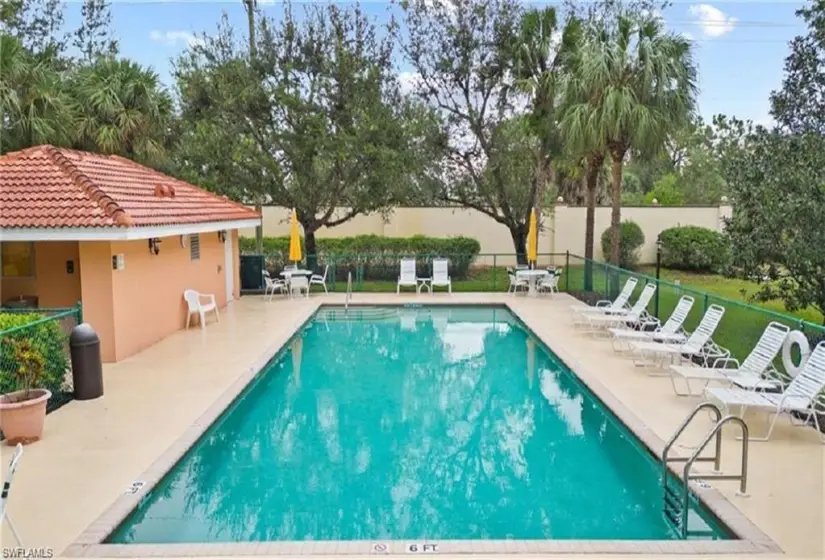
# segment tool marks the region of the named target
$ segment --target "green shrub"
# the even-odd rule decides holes
[[[620,236],[620,245],[619,250],[620,261],[619,265],[623,268],[632,269],[637,265],[639,258],[638,250],[643,245],[645,240],[644,235],[640,227],[637,223],[628,220],[621,223]],[[601,237],[601,242],[603,258],[608,262],[611,254],[611,229],[609,226],[603,233]]]
[[[402,238],[373,235],[360,235],[352,237],[332,238],[317,238],[317,268],[322,269],[326,264],[330,264],[330,274],[334,274],[337,282],[345,280],[349,271],[355,278],[360,270],[364,280],[396,280],[398,276],[398,262],[401,257],[417,257],[417,274],[424,276],[430,273],[431,259],[435,257],[450,258],[450,274],[453,279],[465,279],[468,275],[469,267],[480,251],[480,244],[476,239],[465,237],[440,238],[420,236]],[[289,236],[277,237],[264,237],[263,244],[266,266],[270,274],[277,275],[288,261]],[[240,248],[243,253],[255,253],[255,238],[240,238]],[[304,243],[302,237],[301,241],[303,254]]]
[[[730,247],[723,234],[710,229],[696,226],[681,226],[667,229],[661,232],[660,237],[662,248],[661,253],[662,265],[667,268],[696,271],[717,272],[721,270],[728,264],[730,257]]]
[[[17,373],[19,365],[15,355],[17,345],[11,341],[28,340],[31,344],[31,349],[43,357],[45,366],[40,387],[47,389],[57,396],[65,390],[65,380],[69,365],[67,353],[67,338],[58,321],[45,321],[34,326],[3,335],[0,344],[0,395],[22,389]],[[33,323],[42,319],[43,315],[36,313],[0,313],[0,332]]]

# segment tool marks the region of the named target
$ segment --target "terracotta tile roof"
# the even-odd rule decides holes
[[[0,228],[140,227],[147,226],[178,225],[259,218],[259,214],[244,206],[121,157],[96,154],[43,145],[0,156]]]

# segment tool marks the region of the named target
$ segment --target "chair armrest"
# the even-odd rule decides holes
[[[598,300],[595,305],[595,307],[602,307],[609,306],[612,302],[613,301],[607,300]]]
[[[209,300],[208,303],[216,304],[215,294],[199,294],[201,298]]]
[[[719,358],[714,361],[712,367],[715,369],[740,369],[740,362],[736,358],[728,357]],[[735,364],[735,368],[726,367],[730,364]]]

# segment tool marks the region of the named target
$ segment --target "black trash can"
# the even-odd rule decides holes
[[[248,291],[259,291],[263,290],[264,255],[240,255],[240,272],[241,290]]]
[[[83,323],[72,328],[69,340],[74,390],[74,397],[78,400],[88,400],[97,398],[103,395],[102,364],[100,348],[100,339],[90,324]]]

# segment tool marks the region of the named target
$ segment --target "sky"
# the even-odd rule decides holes
[[[798,1],[731,0],[720,2],[697,2],[676,0],[662,14],[667,27],[690,38],[695,44],[695,56],[699,71],[699,112],[707,120],[720,113],[770,125],[769,93],[781,86],[784,59],[788,53],[788,43],[794,36],[805,33],[805,25],[794,12],[805,3]],[[113,0],[113,33],[119,39],[122,54],[154,69],[167,87],[172,88],[171,63],[200,32],[214,32],[223,11],[227,13],[232,24],[241,34],[246,27],[246,14],[240,0]],[[387,21],[390,11],[399,14],[398,8],[385,1],[362,0],[361,4],[365,11],[379,22]],[[80,20],[80,0],[67,0],[66,25],[74,28]],[[264,14],[278,17],[283,8],[276,0],[257,0]],[[398,60],[399,73],[411,70]],[[554,2],[531,2],[537,4]]]

